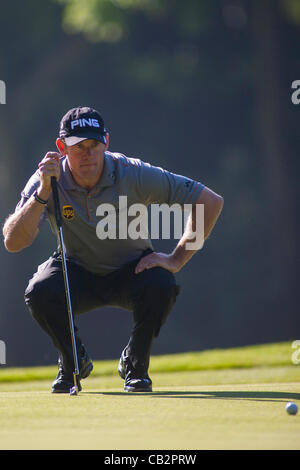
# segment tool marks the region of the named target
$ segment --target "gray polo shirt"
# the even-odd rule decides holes
[[[58,184],[59,195],[62,214],[64,239],[67,257],[81,265],[89,271],[105,275],[140,256],[148,248],[153,249],[150,237],[134,239],[129,238],[101,239],[96,234],[97,225],[102,217],[96,214],[98,207],[102,204],[110,204],[116,215],[115,219],[118,226],[120,196],[126,196],[127,207],[135,203],[139,203],[148,207],[152,204],[193,204],[197,199],[204,186],[200,183],[189,178],[175,174],[137,159],[127,157],[118,153],[105,152],[103,172],[97,185],[90,191],[79,186],[73,178],[66,157],[60,158],[61,174]],[[28,199],[39,186],[40,182],[39,170],[37,170],[29,180],[21,194],[21,199],[16,208],[17,210],[23,206]],[[39,227],[47,218],[55,234],[56,228],[54,214],[53,199],[51,195],[40,221]],[[128,216],[128,223],[133,219]]]

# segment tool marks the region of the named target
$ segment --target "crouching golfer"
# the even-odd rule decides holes
[[[208,237],[222,209],[224,199],[197,181],[172,173],[137,159],[128,158],[122,154],[108,152],[109,135],[104,126],[103,119],[96,110],[84,106],[69,110],[60,122],[59,138],[55,141],[59,152],[48,152],[38,165],[38,169],[27,182],[15,211],[5,222],[3,229],[5,248],[11,252],[17,252],[32,244],[46,217],[55,233],[56,227],[50,177],[56,176],[61,207],[73,316],[106,306],[116,306],[133,312],[133,327],[128,343],[121,354],[118,371],[124,382],[124,390],[128,392],[152,392],[152,384],[148,371],[153,338],[157,337],[175,302],[179,291],[174,274],[182,268],[198,249],[187,249],[187,243],[196,238],[197,204],[204,204],[204,240]],[[49,259],[39,266],[28,285],[25,294],[25,301],[33,317],[51,338],[59,354],[59,372],[52,385],[52,393],[68,393],[73,383],[74,366],[60,253],[58,249]],[[191,204],[192,210],[181,238],[172,253],[168,254],[154,252],[150,237],[129,236],[124,219],[128,225],[133,218],[128,209],[137,202],[147,207],[152,204]],[[79,365],[79,391],[81,390],[80,379],[86,378],[94,366],[75,328],[77,353]],[[100,236],[101,222],[114,220],[106,236]],[[128,211],[124,213],[125,195]]]

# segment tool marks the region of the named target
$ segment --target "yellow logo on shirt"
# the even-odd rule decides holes
[[[62,214],[65,219],[70,220],[74,218],[74,208],[70,205],[64,205],[62,209]]]

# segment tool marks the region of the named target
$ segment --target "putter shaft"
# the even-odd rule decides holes
[[[68,274],[65,251],[64,239],[63,238],[62,223],[56,178],[51,176],[51,182],[53,194],[55,215],[56,222],[58,230],[58,234],[60,249],[62,260],[62,266],[66,297],[67,305],[67,309],[71,339],[74,364],[73,381],[74,379],[74,390],[76,395],[78,391],[77,375],[79,377],[79,372],[78,359],[76,345],[75,333],[73,316]]]
[[[72,307],[70,294],[70,290],[68,276],[67,266],[65,254],[63,234],[62,231],[62,227],[59,227],[59,235],[61,250],[62,262],[63,274],[65,286],[67,305],[67,309],[68,313],[69,323],[71,334],[72,346],[73,354],[75,369],[73,374],[74,378],[74,385],[77,386],[76,376],[79,375],[79,370],[77,354],[74,325]]]

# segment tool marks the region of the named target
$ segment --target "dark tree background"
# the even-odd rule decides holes
[[[0,214],[3,223],[18,201],[21,190],[47,151],[54,150],[59,120],[69,108],[80,105],[94,106],[103,114],[111,136],[111,151],[118,151],[201,181],[224,197],[225,203],[222,214],[204,249],[195,255],[177,276],[183,291],[152,352],[157,354],[259,343],[294,340],[300,336],[297,247],[299,224],[299,106],[292,103],[292,81],[300,79],[299,56],[300,4],[298,0],[99,0],[88,1],[17,0],[9,2],[0,1],[0,79],[6,81],[6,105],[0,105],[0,181],[1,189]],[[20,366],[55,363],[56,354],[48,338],[31,319],[23,300],[23,294],[29,279],[39,263],[48,257],[57,245],[47,223],[31,247],[18,254],[10,254],[1,248],[1,284],[0,338],[6,342],[7,364]],[[82,337],[94,359],[116,358],[127,341],[131,326],[131,313],[115,309],[102,309],[81,317],[78,322]],[[178,240],[154,242],[159,251],[171,251]]]

